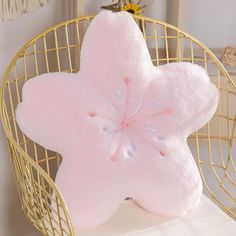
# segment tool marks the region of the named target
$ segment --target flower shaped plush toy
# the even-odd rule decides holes
[[[17,121],[22,131],[30,138],[46,148],[62,154],[63,160],[56,177],[56,183],[66,202],[74,227],[87,228],[97,226],[110,218],[126,197],[131,197],[141,206],[148,211],[162,216],[175,217],[182,215],[198,203],[202,193],[202,183],[198,170],[186,141],[188,135],[202,127],[212,116],[216,109],[218,101],[218,93],[216,87],[210,83],[207,73],[200,66],[188,63],[173,63],[157,67],[153,65],[145,41],[139,28],[131,16],[127,12],[114,13],[107,11],[103,11],[95,17],[88,29],[84,39],[81,54],[81,70],[77,73],[56,73],[44,74],[28,81],[23,88],[23,100],[16,110]]]

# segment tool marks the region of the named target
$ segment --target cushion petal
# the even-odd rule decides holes
[[[100,89],[111,97],[111,93],[119,88],[125,77],[128,77],[135,82],[136,85],[142,84],[149,78],[143,75],[152,69],[152,62],[143,36],[137,24],[129,13],[125,12],[117,13],[115,14],[109,11],[103,11],[92,21],[86,33],[81,52],[81,74],[91,80],[93,85],[98,89]]]
[[[62,153],[65,153],[68,149],[73,148],[73,142],[65,142],[65,140],[80,140],[85,138],[88,141],[94,139],[103,140],[96,136],[100,135],[105,138],[109,138],[118,126],[117,122],[120,116],[112,103],[107,103],[105,99],[91,86],[87,80],[80,79],[77,74],[61,73],[51,73],[42,75],[27,82],[23,89],[23,102],[18,105],[16,112],[16,117],[19,127],[23,130],[26,135],[48,149]],[[94,113],[97,117],[92,117]],[[86,138],[88,134],[91,135]]]
[[[200,199],[202,191],[202,185],[201,178],[185,139],[180,137],[170,137],[161,144],[155,146],[153,145],[143,145],[143,139],[137,136],[132,137],[137,148],[137,152],[133,164],[131,167],[132,183],[129,184],[133,186],[132,191],[132,196],[136,202],[137,202],[145,209],[151,212],[159,215],[175,217],[183,214],[198,203]]]
[[[189,63],[171,63],[166,65],[157,67],[151,82],[149,82],[146,88],[146,92],[144,96],[143,107],[137,115],[133,119],[136,123],[137,128],[140,124],[140,129],[143,129],[143,125],[155,128],[159,134],[163,136],[178,133],[183,133],[187,136],[204,125],[212,116],[216,110],[218,102],[218,92],[215,86],[210,82],[207,74],[204,69],[197,65]]]
[[[65,162],[63,161],[57,174],[56,183],[66,203],[74,226],[77,227],[88,228],[97,226],[110,218],[118,208],[123,200],[125,199],[124,182],[123,173],[121,168],[108,160],[104,161],[103,157],[104,153],[100,150],[91,146],[90,146],[93,156],[83,156],[83,161],[78,160],[78,156],[74,157],[64,155]]]

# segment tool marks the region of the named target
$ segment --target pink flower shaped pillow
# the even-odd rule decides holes
[[[83,42],[81,54],[81,69],[79,73],[52,73],[41,75],[26,82],[23,88],[23,101],[18,107],[16,112],[18,124],[23,132],[31,139],[48,149],[58,152],[64,157],[56,177],[56,183],[66,202],[73,223],[75,227],[85,228],[97,226],[110,218],[126,197],[131,197],[141,206],[152,213],[165,216],[176,217],[183,214],[198,203],[202,193],[202,183],[198,170],[186,141],[188,135],[197,130],[209,121],[216,109],[218,101],[218,93],[214,85],[210,83],[207,73],[200,66],[188,63],[173,63],[162,66],[153,66],[145,41],[138,26],[127,12],[115,13],[104,11],[97,15],[89,27]]]

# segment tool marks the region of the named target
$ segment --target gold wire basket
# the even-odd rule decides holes
[[[8,141],[11,159],[23,210],[30,222],[44,235],[74,235],[73,227],[64,201],[54,181],[57,170],[62,160],[60,155],[45,149],[29,139],[19,130],[15,118],[15,110],[17,105],[21,100],[21,89],[26,80],[43,73],[59,71],[74,72],[79,71],[79,58],[82,36],[94,16],[87,16],[64,22],[53,27],[36,36],[21,49],[13,59],[6,72],[1,89],[1,113],[3,124]],[[181,30],[169,24],[141,16],[134,16],[142,31],[148,46],[154,65],[159,65],[167,63],[182,61],[196,63],[205,67],[219,91],[220,97],[219,105],[216,113],[210,122],[200,130],[189,137],[189,143],[199,168],[204,184],[206,194],[210,197],[226,212],[232,217],[236,219],[236,173],[235,152],[233,157],[233,151],[235,147],[236,99],[236,85],[214,54],[200,42]]]

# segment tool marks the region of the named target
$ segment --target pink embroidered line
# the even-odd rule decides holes
[[[118,124],[118,122],[114,120],[111,118],[110,118],[103,116],[99,115],[95,112],[90,112],[88,113],[89,117],[93,118],[97,117],[103,119],[111,121]]]
[[[126,77],[124,80],[126,87],[126,93],[125,102],[125,106],[123,116],[123,120],[127,119],[126,118],[126,115],[128,107],[129,101],[129,87],[130,79]]]
[[[142,118],[142,119],[137,120],[133,120],[127,123],[132,124],[137,122],[141,122],[147,119],[153,118],[161,115],[166,115],[171,113],[172,112],[171,109],[165,109],[165,110],[155,113],[152,114]]]
[[[165,153],[161,150],[160,149],[157,145],[155,145],[152,143],[148,141],[148,140],[141,136],[136,133],[138,132],[136,132],[132,129],[130,127],[129,131],[131,131],[134,135],[138,137],[143,141],[152,147],[160,153],[160,155],[164,157],[165,155]]]

